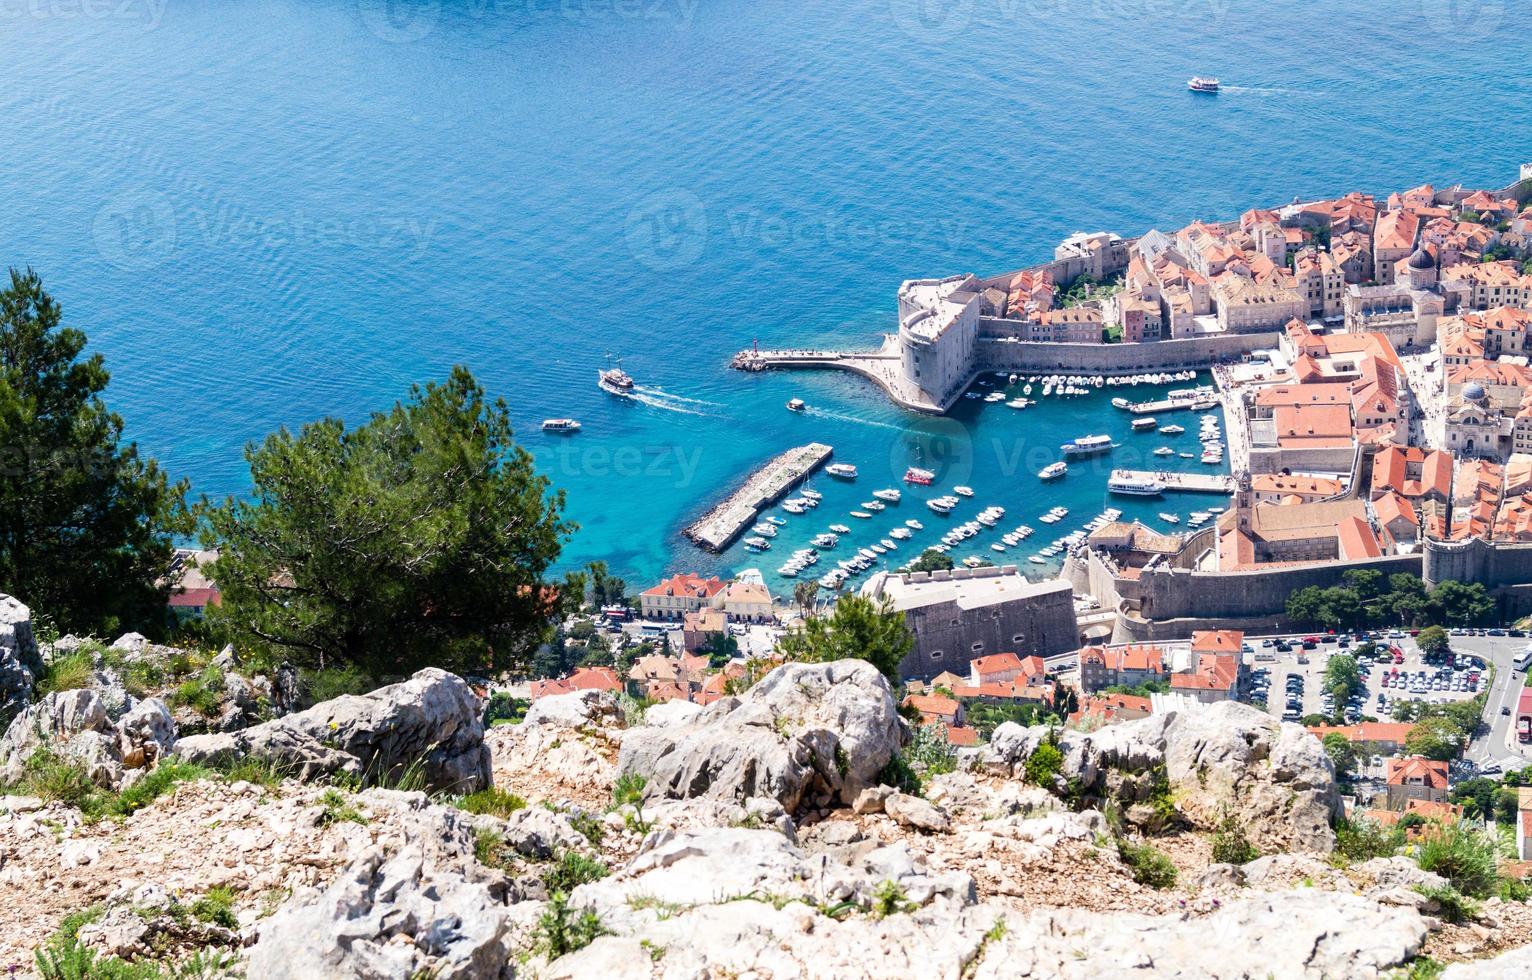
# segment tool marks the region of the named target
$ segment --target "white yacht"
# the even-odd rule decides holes
[[[895,488],[885,488],[873,491],[873,496],[880,500],[892,503],[897,503],[901,501],[902,497],[901,491]]]
[[[1048,481],[1061,477],[1067,473],[1068,469],[1068,464],[1063,461],[1057,461],[1043,468],[1038,474],[1039,480]]]
[[[972,488],[965,486],[956,486],[953,490],[954,493],[962,497],[970,497],[974,496],[974,492]]]
[[[849,480],[855,480],[858,474],[857,468],[853,465],[844,463],[836,463],[826,467],[826,473],[837,478]]]
[[[1138,496],[1157,496],[1164,492],[1165,485],[1157,480],[1139,477],[1121,476],[1114,476],[1109,479],[1107,487],[1108,491],[1114,494]]]

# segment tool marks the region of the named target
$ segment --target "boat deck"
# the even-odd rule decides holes
[[[761,510],[767,508],[826,462],[832,454],[832,446],[820,443],[811,443],[781,453],[750,474],[742,486],[709,511],[705,516],[684,530],[683,536],[705,550],[717,553],[728,547],[743,531],[756,523]]]

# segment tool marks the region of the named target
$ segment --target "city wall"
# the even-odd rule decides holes
[[[1010,340],[1001,338],[1015,328],[1011,321],[981,317],[978,350],[978,367],[983,370],[1045,372],[1061,371],[1108,375],[1204,368],[1213,363],[1239,360],[1252,351],[1276,347],[1278,339],[1277,333],[1235,334],[1131,344],[1080,344]]]

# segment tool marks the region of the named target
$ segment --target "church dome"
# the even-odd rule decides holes
[[[1462,395],[1465,400],[1477,402],[1482,401],[1486,398],[1486,391],[1483,385],[1476,381],[1471,381],[1462,388]]]
[[[1430,253],[1423,247],[1416,250],[1411,256],[1408,261],[1409,267],[1419,270],[1424,270],[1433,268],[1435,264],[1434,260]]]

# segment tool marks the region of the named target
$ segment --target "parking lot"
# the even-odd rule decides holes
[[[1483,691],[1489,680],[1484,659],[1465,649],[1428,663],[1406,630],[1378,631],[1367,636],[1377,647],[1377,659],[1360,662],[1366,692],[1341,708],[1346,719],[1353,723],[1367,716],[1390,721],[1395,703],[1406,701],[1443,702],[1468,699]],[[1354,635],[1248,638],[1246,658],[1252,663],[1253,699],[1264,699],[1271,714],[1292,722],[1313,714],[1333,715],[1336,709],[1322,679],[1332,655],[1353,654],[1367,640]]]

